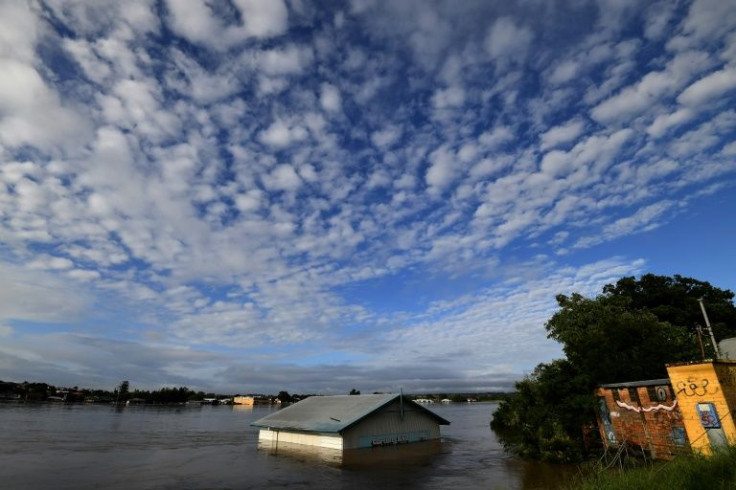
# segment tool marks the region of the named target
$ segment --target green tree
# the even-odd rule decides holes
[[[556,296],[560,308],[546,323],[548,336],[562,344],[566,358],[537,366],[534,373],[516,384],[517,392],[501,403],[494,415],[492,424],[507,449],[530,458],[567,461],[579,459],[584,456],[586,427],[595,425],[593,390],[596,386],[609,382],[634,381],[666,377],[665,363],[698,360],[700,355],[695,336],[695,324],[703,321],[697,298],[703,298],[711,321],[719,339],[736,334],[736,309],[731,291],[718,289],[705,282],[679,276],[667,277],[646,274],[638,280],[632,277],[623,278],[614,285],[605,285],[602,294],[593,299],[576,294]]]
[[[561,343],[568,361],[574,366],[588,375],[592,383],[602,383],[666,377],[665,363],[692,360],[697,354],[697,342],[685,327],[661,321],[651,311],[644,309],[633,309],[624,301],[604,295],[594,299],[585,298],[578,294],[574,294],[569,297],[562,295],[556,297],[561,309],[545,324],[549,337]]]
[[[281,401],[283,403],[289,403],[293,400],[290,394],[286,391],[280,391],[278,395],[277,394],[277,399]]]
[[[116,389],[116,403],[125,402],[129,397],[129,381],[125,380],[124,379]]]
[[[539,364],[531,375],[516,384],[516,393],[501,403],[493,418],[491,426],[498,434],[505,448],[527,458],[561,462],[574,462],[583,459],[582,429],[593,414],[594,399],[588,395],[591,379],[565,359]]]
[[[604,286],[604,296],[613,300],[618,299],[628,304],[630,309],[644,309],[650,311],[661,321],[684,327],[695,335],[697,325],[705,325],[698,299],[703,299],[715,335],[718,340],[736,336],[736,308],[733,303],[734,293],[729,290],[724,290],[714,287],[710,283],[678,275],[672,277],[647,274],[637,280],[633,277],[622,278],[614,285]],[[708,344],[708,354],[712,356],[712,350]]]

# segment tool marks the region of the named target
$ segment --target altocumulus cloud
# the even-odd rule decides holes
[[[614,2],[397,2],[288,2],[279,0],[78,2],[33,0],[0,3],[0,350],[0,378],[109,387],[125,378],[141,388],[175,384],[234,392],[382,390],[459,391],[508,389],[536,364],[562,355],[543,330],[558,293],[596,294],[603,284],[646,271],[689,274],[729,288],[728,279],[708,259],[683,265],[684,243],[669,239],[675,231],[687,236],[698,211],[710,206],[717,223],[734,207],[736,112],[736,10],[717,0],[622,5]],[[703,240],[713,259],[724,250],[717,240]]]

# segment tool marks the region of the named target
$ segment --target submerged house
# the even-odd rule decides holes
[[[399,394],[368,395],[313,396],[271,414],[250,424],[260,428],[258,443],[272,445],[286,443],[338,450],[365,448],[440,439],[440,425],[450,425],[448,421],[424,407]]]

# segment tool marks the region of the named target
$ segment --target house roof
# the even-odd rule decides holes
[[[600,385],[600,387],[605,388],[622,388],[635,387],[654,386],[669,385],[671,384],[670,379],[666,378],[662,379],[646,380],[640,381],[628,382],[612,383]]]
[[[347,429],[369,415],[402,397],[400,394],[381,394],[379,395],[349,395],[327,396],[312,396],[251,423],[251,426],[284,430],[329,433],[339,433]],[[408,410],[419,411],[427,414],[437,421],[439,425],[449,425],[450,422],[431,411],[403,396],[404,407]]]

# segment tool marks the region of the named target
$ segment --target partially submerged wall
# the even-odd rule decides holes
[[[281,443],[294,444],[341,450],[343,449],[343,438],[338,434],[312,433],[290,431],[264,428],[259,431],[259,443],[266,445],[276,446]]]

